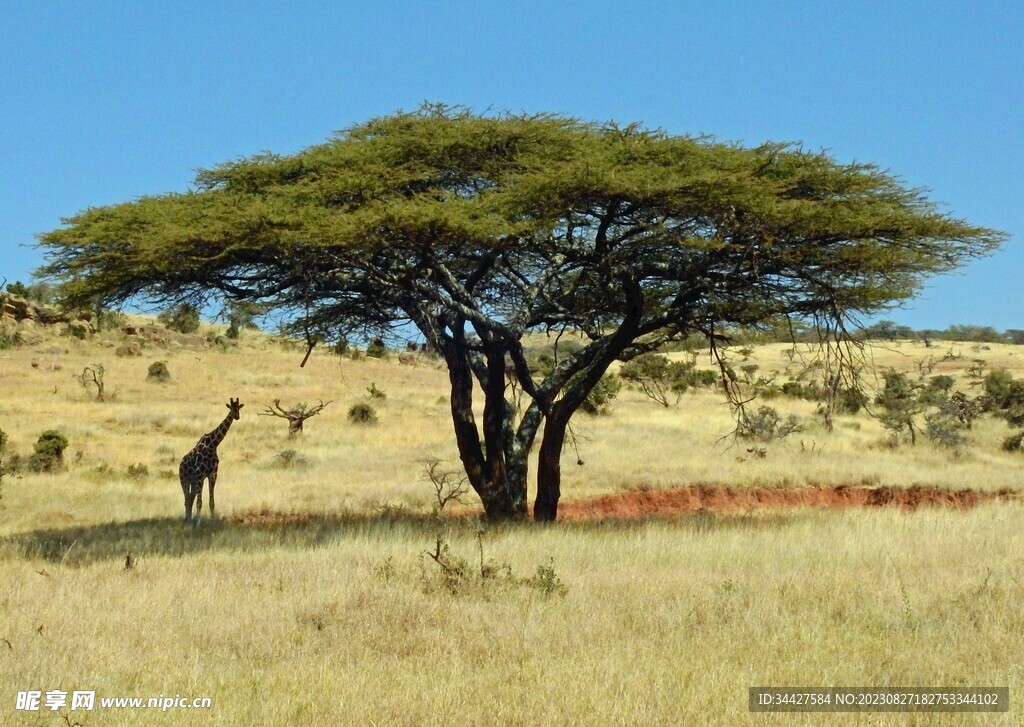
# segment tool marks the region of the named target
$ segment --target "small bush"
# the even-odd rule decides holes
[[[88,338],[91,332],[89,324],[87,322],[79,320],[69,322],[66,329],[66,335],[73,337],[79,340],[84,340]]]
[[[120,358],[127,358],[140,357],[142,354],[141,345],[137,342],[131,341],[119,346],[115,351],[115,355]]]
[[[129,479],[140,481],[149,478],[149,471],[147,465],[140,463],[127,465],[127,475]]]
[[[550,597],[555,595],[563,597],[567,594],[568,589],[558,577],[555,571],[553,560],[547,565],[539,565],[535,575],[531,578],[524,580],[525,584],[537,590],[545,597]]]
[[[27,465],[29,470],[33,472],[55,472],[63,466],[63,453],[69,443],[66,437],[54,430],[48,430],[41,435],[35,444],[33,453],[29,458]]]
[[[784,421],[773,407],[761,406],[755,414],[743,416],[739,424],[738,434],[741,438],[754,440],[766,443],[781,439],[793,433],[802,431],[804,427],[799,422],[795,415],[789,415]]]
[[[366,350],[365,355],[370,358],[386,359],[390,356],[387,348],[382,341],[378,339],[379,340],[374,340]]]
[[[2,430],[0,430],[0,453],[4,452],[9,439],[8,435]]]
[[[278,460],[277,465],[283,468],[297,468],[305,466],[308,462],[306,457],[294,449],[285,449],[274,456]]]
[[[835,409],[837,413],[842,414],[854,415],[861,411],[869,402],[869,398],[864,392],[857,388],[841,388],[836,394],[836,400]]]
[[[13,453],[4,460],[3,469],[5,474],[17,474],[21,472],[25,469],[26,465],[25,459],[18,453]]]
[[[162,312],[158,316],[158,320],[167,328],[185,334],[195,333],[200,328],[200,312],[198,307],[187,304],[183,304]]]
[[[1024,431],[1021,431],[1004,439],[1002,443],[1002,449],[1006,451],[1013,452],[1020,451],[1024,442]]]
[[[963,426],[956,418],[942,413],[926,415],[926,435],[931,442],[940,447],[961,451],[967,445],[967,440],[961,433]]]
[[[611,403],[618,395],[622,386],[618,377],[612,374],[605,374],[589,393],[580,408],[583,412],[593,415],[608,414],[611,409]]]
[[[102,308],[96,311],[95,322],[95,329],[97,332],[107,330],[116,330],[127,324],[127,318],[124,313],[117,311]]]
[[[6,331],[0,331],[0,350],[4,350],[14,348],[20,346],[24,343],[24,338],[21,331],[8,332]]]
[[[153,363],[148,367],[147,380],[158,383],[166,383],[171,377],[166,362],[162,361],[158,361]]]
[[[357,403],[350,408],[348,412],[348,420],[354,424],[372,425],[377,423],[377,415],[375,409],[367,403]]]

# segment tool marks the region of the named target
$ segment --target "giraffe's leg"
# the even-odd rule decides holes
[[[186,524],[192,520],[192,510],[195,497],[194,491],[190,483],[184,486],[183,485],[184,495],[185,519]]]
[[[215,498],[214,493],[217,476],[217,472],[215,468],[209,475],[209,504],[211,521],[216,519],[215,508]]]
[[[199,481],[195,488],[196,502],[196,512],[195,523],[198,527],[201,518],[202,504],[202,494],[203,480],[199,480]]]

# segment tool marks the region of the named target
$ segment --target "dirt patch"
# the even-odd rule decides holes
[[[875,488],[854,486],[787,488],[739,488],[703,485],[694,485],[680,488],[623,492],[585,500],[560,502],[557,517],[565,521],[641,519],[670,517],[705,511],[724,514],[766,509],[784,509],[804,507],[835,509],[854,507],[898,507],[908,511],[922,507],[945,507],[955,509],[969,509],[986,502],[1016,500],[1017,492],[1006,488],[998,491],[955,490],[921,487],[902,488],[890,487]]]

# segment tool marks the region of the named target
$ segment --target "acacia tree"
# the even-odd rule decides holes
[[[560,493],[560,458],[570,419],[614,360],[627,360],[694,332],[719,342],[727,326],[777,325],[780,317],[813,321],[841,333],[852,315],[876,312],[914,294],[925,278],[995,249],[1004,236],[942,214],[922,195],[870,164],[840,164],[827,156],[782,143],[749,148],[622,125],[591,123],[557,116],[479,115],[467,109],[429,105],[416,111],[370,120],[292,156],[258,155],[199,172],[195,190],[86,210],[40,238],[49,260],[41,272],[57,282],[69,304],[114,304],[142,296],[158,304],[200,300],[213,293],[285,313],[307,341],[383,334],[413,324],[447,362],[456,442],[467,476],[491,519],[519,518],[527,514],[527,456],[540,436],[534,517],[553,521]],[[536,380],[531,374],[521,342],[528,332],[553,329],[578,331],[588,342]],[[507,394],[509,370],[525,397],[519,408]],[[483,395],[483,420],[477,423],[471,404],[478,393]]]

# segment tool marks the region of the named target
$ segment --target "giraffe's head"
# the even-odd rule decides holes
[[[225,405],[229,408],[231,417],[235,420],[240,420],[240,411],[244,404],[239,403],[238,399],[230,398],[229,403]]]

